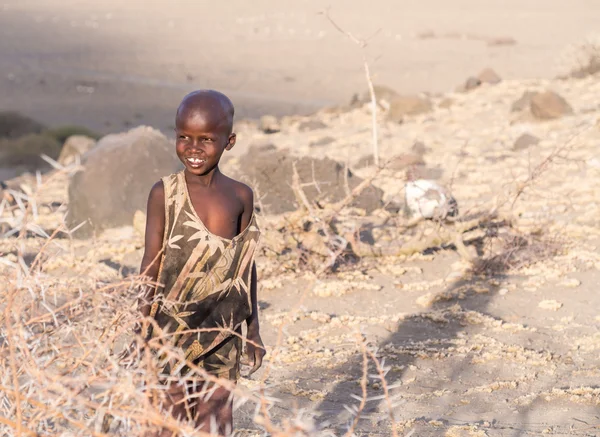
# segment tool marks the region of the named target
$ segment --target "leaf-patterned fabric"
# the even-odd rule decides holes
[[[150,329],[149,337],[160,337],[165,343],[183,348],[187,359],[213,375],[236,380],[239,375],[239,360],[241,349],[241,339],[230,332],[241,332],[241,325],[251,314],[250,284],[252,267],[260,233],[253,213],[247,227],[231,240],[212,234],[197,215],[190,199],[184,174],[180,172],[163,178],[165,197],[165,232],[163,242],[163,253],[158,276],[157,301],[152,305],[151,315],[160,329]],[[167,374],[184,374],[189,370],[184,362],[175,362],[164,357],[160,365]]]

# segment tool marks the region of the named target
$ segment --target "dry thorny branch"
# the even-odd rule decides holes
[[[149,430],[168,429],[183,435],[205,435],[207,430],[197,430],[189,423],[176,420],[161,410],[160,405],[163,390],[156,377],[156,366],[153,356],[158,353],[192,369],[187,380],[194,380],[199,384],[207,381],[230,390],[234,396],[236,408],[248,402],[255,403],[255,421],[273,436],[311,435],[318,430],[300,414],[279,424],[271,417],[270,408],[277,401],[269,395],[268,378],[282,338],[281,326],[277,345],[273,348],[258,389],[252,390],[210,376],[203,369],[186,362],[181,350],[171,348],[165,338],[152,339],[144,349],[135,351],[123,361],[121,351],[130,342],[137,317],[133,303],[138,301],[139,293],[149,282],[141,275],[107,284],[73,285],[45,273],[45,263],[53,257],[44,253],[51,247],[61,247],[59,237],[72,233],[64,224],[49,234],[44,230],[35,233],[43,242],[34,260],[27,264],[22,253],[17,251],[18,261],[6,266],[7,287],[0,294],[2,305],[0,356],[0,424],[6,433],[20,435],[53,435],[64,431],[79,435],[138,435]],[[37,193],[45,188],[39,176],[38,186],[26,196],[10,231],[16,247],[28,234],[27,230],[36,229],[34,213]],[[376,364],[375,356],[361,340],[361,346]],[[351,200],[350,196],[335,206],[339,211]],[[206,386],[202,396],[210,396],[214,389]],[[377,364],[380,379],[385,384],[382,366]],[[68,170],[58,169],[48,180]]]
[[[2,260],[6,279],[0,293],[1,324],[0,351],[0,429],[9,434],[24,435],[55,435],[63,430],[82,435],[104,436],[109,431],[121,435],[138,434],[147,429],[167,428],[185,435],[200,434],[191,424],[175,420],[160,409],[161,388],[156,379],[156,367],[151,352],[157,350],[180,363],[186,362],[181,353],[158,338],[125,365],[118,358],[124,344],[129,344],[136,316],[131,303],[137,301],[139,289],[148,283],[140,276],[107,284],[72,283],[46,274],[44,266],[52,257],[47,251],[54,246],[63,250],[59,237],[71,238],[72,231],[63,226],[53,230],[46,230],[37,224],[39,203],[37,195],[54,178],[74,171],[75,167],[63,168],[55,164],[56,170],[45,180],[38,174],[35,187],[23,187],[22,192],[11,188],[0,202],[0,218],[8,228],[3,237],[13,239],[17,261]],[[408,255],[439,247],[452,247],[473,264],[475,273],[518,267],[546,256],[557,248],[535,235],[522,235],[510,228],[510,216],[499,217],[504,205],[512,207],[558,159],[568,159],[569,143],[560,146],[530,170],[525,179],[511,183],[508,194],[502,193],[491,207],[447,222],[407,222],[390,214],[385,217],[363,217],[353,214],[350,206],[356,197],[379,177],[386,165],[380,165],[374,174],[348,192],[345,198],[335,203],[311,203],[303,191],[304,184],[294,166],[292,187],[301,209],[286,216],[287,226],[280,232],[292,235],[298,243],[292,254],[305,253],[293,267],[299,269],[301,261],[320,274],[340,266],[345,260],[386,255]],[[207,375],[204,369],[192,366],[191,377],[226,387],[234,394],[237,407],[249,402],[255,404],[255,422],[273,436],[310,435],[318,430],[298,413],[295,419],[279,423],[271,416],[270,407],[277,401],[269,395],[267,380],[276,361],[283,334],[281,324],[276,346],[270,349],[270,358],[257,389],[251,390]],[[356,343],[362,352],[362,395],[357,397],[359,405],[348,407],[354,416],[346,434],[352,436],[367,402],[384,399],[393,425],[395,399],[385,378],[388,369],[360,334]],[[44,241],[33,261],[27,263],[21,249],[22,240],[33,234]],[[367,245],[361,236],[368,224],[385,230],[393,236],[387,245],[380,240]],[[369,376],[379,381],[384,395],[368,399],[366,387]],[[474,261],[466,246],[479,244],[484,253]],[[378,159],[375,107],[373,107],[373,144],[376,163]],[[375,99],[366,61],[365,67],[373,104]],[[332,21],[333,25],[363,48],[365,44],[343,31]],[[376,375],[368,375],[369,361],[375,367]],[[314,237],[310,246],[305,241],[308,233]],[[157,395],[150,399],[148,391]]]

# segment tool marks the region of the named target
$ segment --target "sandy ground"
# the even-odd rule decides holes
[[[268,394],[276,400],[270,410],[276,421],[290,420],[299,414],[325,430],[343,436],[352,417],[348,410],[360,405],[362,365],[361,336],[386,369],[394,419],[399,435],[501,437],[556,435],[596,436],[600,428],[599,350],[600,220],[600,165],[596,156],[600,132],[598,99],[600,84],[594,77],[581,80],[557,81],[506,81],[467,93],[457,93],[434,99],[434,111],[405,120],[403,124],[380,122],[381,154],[385,159],[399,153],[409,153],[416,139],[429,147],[424,157],[427,167],[441,172],[440,182],[451,186],[464,218],[479,211],[489,211],[496,199],[510,199],[499,209],[513,224],[497,231],[544,238],[542,247],[561,247],[557,252],[540,252],[522,265],[501,263],[485,276],[472,275],[469,264],[448,246],[408,256],[368,257],[336,274],[320,276],[296,270],[293,250],[277,250],[281,230],[290,227],[292,216],[262,216],[264,250],[259,258],[261,327],[269,351],[264,368],[252,379],[242,379],[241,384],[254,389],[264,377]],[[45,280],[70,283],[71,290],[90,290],[137,272],[143,248],[143,237],[131,227],[108,231],[93,240],[58,240],[43,268]],[[267,135],[251,124],[240,133],[240,140],[258,144],[272,143],[299,156],[347,156],[352,168],[369,151],[370,118],[368,106],[342,112],[323,111],[307,121],[320,121],[316,130],[300,131],[304,117],[287,118],[280,133]],[[533,122],[522,114],[510,112],[511,104],[527,90],[549,88],[559,92],[572,106],[575,114],[547,122]],[[367,403],[355,430],[359,436],[390,436],[393,424],[374,365],[368,370]],[[59,226],[67,206],[67,179],[63,176],[38,196],[38,224],[49,233]],[[373,181],[390,201],[402,195],[403,169],[384,172]],[[499,244],[492,227],[470,231],[469,253],[487,253]],[[376,245],[403,241],[407,237],[399,231],[403,217],[393,218],[387,225],[372,225]],[[253,436],[259,427],[252,423],[254,409],[248,404],[236,413],[236,427]],[[17,241],[8,238],[0,241],[0,253],[9,266],[16,261]],[[98,326],[98,334],[115,313],[104,308],[94,320],[78,320],[77,326]],[[20,245],[27,259],[32,259],[46,240],[31,236]],[[515,151],[513,141],[525,131],[537,136],[540,143]],[[224,172],[236,175],[245,161],[235,155],[224,164]],[[534,175],[539,174],[512,206],[510,201],[520,183]],[[340,214],[339,219],[378,223],[375,216],[352,218],[353,211]],[[268,212],[268,187],[254,186]],[[440,231],[436,224],[423,224],[423,237]],[[564,151],[546,168],[542,164],[558,150]],[[358,176],[367,177],[374,168],[356,169]],[[60,344],[58,331],[47,338]],[[450,109],[439,105],[452,98]],[[529,245],[525,253],[538,253]],[[4,219],[13,224],[19,216]]]
[[[130,125],[145,123],[170,132],[173,111],[183,94],[195,88],[211,87],[226,91],[234,100],[241,116],[306,112],[330,103],[346,103],[354,93],[366,90],[362,61],[364,53],[370,63],[375,82],[390,86],[402,92],[439,92],[451,90],[485,67],[492,67],[505,79],[552,77],[565,69],[564,55],[570,45],[579,44],[598,29],[600,6],[596,0],[549,1],[525,0],[477,0],[329,1],[278,2],[269,0],[213,2],[184,0],[175,2],[158,1],[1,0],[0,11],[0,109],[18,110],[50,124],[78,123],[104,132],[119,131]],[[342,27],[369,42],[363,53],[333,27],[321,13],[329,6],[330,14]],[[498,46],[497,42],[512,38],[516,44]]]
[[[560,145],[571,144],[569,158],[554,163],[509,211],[516,231],[560,239],[565,251],[525,267],[496,271],[492,276],[472,277],[455,251],[447,249],[410,257],[366,260],[345,272],[323,278],[284,273],[275,267],[280,257],[259,259],[262,277],[260,297],[263,337],[269,348],[268,394],[279,400],[271,407],[275,419],[289,419],[301,412],[324,429],[343,434],[351,417],[346,407],[359,405],[362,354],[356,339],[358,330],[389,369],[386,378],[399,435],[432,436],[594,436],[600,433],[599,351],[600,347],[600,240],[598,210],[600,203],[598,79],[547,81],[564,70],[562,50],[585,39],[600,23],[600,4],[595,1],[431,1],[373,1],[350,7],[347,2],[331,2],[331,14],[347,29],[366,37],[381,29],[365,49],[378,81],[404,92],[452,90],[468,76],[490,65],[507,80],[469,93],[434,97],[434,111],[407,120],[404,124],[380,123],[381,155],[386,158],[409,151],[417,139],[429,148],[425,158],[428,167],[442,171],[441,182],[450,185],[463,213],[488,208],[492,197],[512,188]],[[346,102],[352,93],[365,89],[360,52],[317,13],[325,6],[314,0],[290,3],[230,1],[224,4],[143,2],[13,1],[0,1],[0,109],[16,109],[50,124],[77,123],[107,132],[143,123],[168,131],[174,106],[186,91],[207,85],[229,92],[244,116],[309,112],[326,104]],[[371,134],[367,107],[340,113],[321,112],[316,118],[325,126],[305,132],[297,128],[302,119],[289,119],[280,134],[265,135],[253,125],[239,133],[240,144],[274,144],[297,155],[327,156],[354,164],[369,151]],[[92,281],[110,283],[137,271],[143,238],[128,227],[89,241],[59,241],[66,248],[44,267],[49,279],[81,281],[81,287],[93,288]],[[510,112],[511,104],[528,90],[549,88],[558,91],[573,107],[574,115],[538,124]],[[392,425],[380,382],[369,376],[368,400],[356,435],[390,436]],[[40,197],[40,226],[52,232],[65,212],[67,180],[61,180],[55,190]],[[389,199],[402,195],[402,170],[376,180]],[[236,423],[239,429],[256,430],[248,405],[237,412]],[[514,140],[526,131],[541,139],[538,145],[514,151]],[[1,258],[15,263],[15,241],[0,240]],[[45,241],[28,237],[22,248],[32,258]],[[244,148],[237,148],[226,168],[235,175]],[[515,38],[515,45],[488,45],[497,38]],[[252,388],[265,375],[265,368],[254,379],[241,382]],[[440,104],[447,96],[454,103],[448,108]],[[355,171],[365,178],[369,168]]]

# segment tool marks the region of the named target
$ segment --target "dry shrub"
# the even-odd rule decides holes
[[[595,75],[600,72],[600,35],[595,34],[588,37],[583,43],[569,48],[566,53],[564,63],[567,64],[568,72],[564,77],[567,78],[583,78]]]
[[[203,369],[185,361],[182,350],[171,347],[159,337],[151,340],[145,349],[134,348],[129,355],[122,354],[135,338],[133,331],[138,315],[135,306],[142,289],[149,284],[142,277],[136,276],[108,283],[77,277],[68,279],[50,274],[44,268],[58,255],[49,248],[68,247],[70,231],[63,225],[49,235],[35,223],[38,209],[42,204],[38,195],[45,188],[40,175],[37,188],[29,188],[19,194],[19,202],[9,216],[11,227],[9,239],[12,257],[2,257],[0,267],[4,286],[0,288],[0,435],[141,435],[147,431],[168,429],[182,436],[210,435],[210,430],[198,430],[188,421],[175,419],[163,411],[160,406],[165,387],[157,379],[156,355],[163,355],[191,368],[185,380],[202,385],[206,380],[212,384],[201,396],[210,396],[214,386],[223,386],[232,392],[235,408],[249,402],[254,406],[254,420],[258,428],[274,436],[296,436],[325,435],[302,412],[293,412],[279,423],[271,417],[270,408],[276,400],[270,396],[265,382],[277,357],[278,345],[270,346],[262,380],[246,386],[210,376]],[[362,336],[356,336],[365,360],[374,364],[377,373],[369,378],[378,380],[388,397],[385,375],[388,369],[378,360],[375,349],[368,345]],[[22,249],[25,239],[34,236],[41,242],[41,248],[34,258],[24,256]],[[356,418],[346,434],[351,436],[362,411],[360,407],[352,409]],[[64,168],[47,177],[46,181],[74,168]],[[362,386],[366,386],[368,376],[365,367]],[[362,406],[370,400],[364,398],[359,402]],[[181,379],[174,379],[172,383],[183,383]],[[391,402],[388,398],[392,421]]]
[[[543,235],[539,233],[529,234],[523,234],[511,228],[506,228],[497,233],[486,242],[485,255],[473,261],[471,272],[477,275],[493,276],[520,269],[555,256],[564,250],[564,241],[557,237]]]

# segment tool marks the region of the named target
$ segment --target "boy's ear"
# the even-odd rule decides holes
[[[237,137],[235,133],[231,133],[233,134],[230,134],[228,139],[228,143],[225,149],[227,150],[231,150],[234,146],[236,142],[236,139]]]

